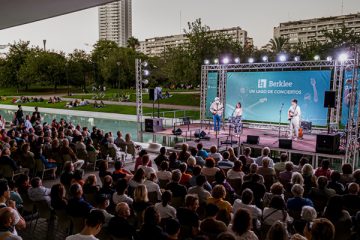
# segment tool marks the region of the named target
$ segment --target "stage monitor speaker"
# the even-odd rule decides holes
[[[319,153],[334,154],[338,152],[339,151],[340,141],[340,134],[336,133],[337,134],[321,134],[317,135],[316,142],[316,152]]]
[[[335,91],[325,91],[324,106],[326,108],[335,108],[336,101],[335,100],[336,98]]]
[[[195,130],[194,137],[197,138],[202,139],[206,138],[206,132],[199,130],[201,129],[196,129],[198,130]]]
[[[172,132],[174,135],[179,136],[182,134],[182,130],[179,128],[178,127],[175,131],[175,128]]]
[[[155,132],[162,131],[163,129],[163,119],[159,118],[152,118],[148,119],[145,119],[145,132]]]
[[[149,99],[150,101],[154,101],[155,99],[155,89],[151,88],[150,90],[149,88]]]
[[[279,148],[288,149],[292,149],[292,139],[279,139]]]
[[[246,143],[250,144],[254,144],[255,145],[259,144],[259,136],[251,135],[247,135],[247,139]]]

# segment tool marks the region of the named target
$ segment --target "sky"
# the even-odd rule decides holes
[[[199,18],[212,29],[218,29],[239,26],[248,32],[249,37],[253,37],[255,46],[263,46],[273,37],[273,28],[283,22],[319,17],[333,16],[360,12],[360,0],[132,0],[133,8],[133,36],[141,40],[148,38],[182,33],[188,22]],[[48,49],[53,49],[58,51],[71,52],[76,48],[90,51],[93,45],[98,39],[98,8],[92,8],[86,10],[16,27],[0,30],[0,45],[20,40],[29,40],[31,45],[42,46],[44,38]]]

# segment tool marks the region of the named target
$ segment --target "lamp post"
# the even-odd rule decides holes
[[[70,96],[69,80],[69,76],[68,72],[69,64],[67,61],[65,65],[66,67],[66,73],[67,87],[67,95]]]
[[[116,62],[116,63],[118,67],[117,71],[118,69],[118,82],[119,94],[120,92],[120,65],[121,63],[120,62]]]
[[[48,40],[44,39],[43,42],[43,48],[45,52],[46,50],[46,41]]]

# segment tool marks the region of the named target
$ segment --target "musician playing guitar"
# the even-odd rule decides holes
[[[298,102],[295,98],[291,101],[291,105],[288,111],[288,119],[290,122],[290,137],[293,138],[294,136],[294,131],[295,133],[296,140],[303,136],[299,136],[300,123],[301,111],[300,107],[298,106]]]
[[[210,107],[210,111],[213,115],[214,127],[214,131],[220,131],[221,121],[221,119],[223,111],[224,108],[222,102],[221,104],[220,99],[219,97],[215,97],[214,102],[212,103]]]

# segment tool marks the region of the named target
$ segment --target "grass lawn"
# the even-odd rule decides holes
[[[189,93],[183,94],[178,94],[174,93],[172,97],[165,99],[160,100],[160,104],[182,105],[185,106],[199,106],[200,104],[200,95],[199,93],[193,94]],[[93,99],[91,98],[95,95],[92,94],[84,95],[79,94],[81,95],[75,95],[71,96],[72,98],[83,99]],[[107,92],[103,100],[112,100],[116,101],[115,97],[115,93],[109,93]],[[146,103],[151,103],[153,102],[149,100],[149,95],[147,94],[143,94],[143,102]],[[132,93],[131,95],[130,93],[130,102],[136,102],[136,95]],[[63,96],[66,97],[68,96]]]
[[[34,88],[30,88],[27,90],[22,89],[17,92],[16,88],[0,88],[0,96],[25,96],[44,95],[50,95],[54,94],[65,93],[67,92],[67,88],[65,87],[58,87],[57,91],[55,93],[54,88],[44,87],[36,87]]]
[[[82,111],[100,112],[113,113],[123,114],[136,115],[136,107],[134,106],[107,105],[103,108],[95,108],[91,105],[84,106],[80,106],[75,108],[66,108],[65,106],[66,102],[62,102],[58,103],[50,104],[46,102],[31,102],[29,103],[21,103],[21,105],[26,106],[37,106],[41,108],[47,108],[66,109]],[[194,119],[199,119],[199,111],[186,111],[186,115]],[[160,109],[160,115],[162,118],[161,112],[166,112],[163,117],[173,117],[172,109]],[[10,98],[4,101],[0,101],[0,104],[17,105],[18,103],[13,104]],[[152,108],[143,108],[144,113],[152,113]],[[176,113],[176,117],[183,117],[184,115],[183,111],[179,111]],[[157,109],[155,107],[155,114],[157,113]]]

